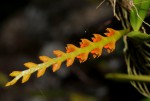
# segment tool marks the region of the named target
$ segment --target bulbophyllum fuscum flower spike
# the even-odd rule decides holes
[[[22,79],[22,83],[24,83],[28,81],[32,73],[37,72],[37,77],[41,77],[45,72],[48,67],[52,66],[52,71],[55,72],[60,69],[62,62],[66,61],[66,65],[67,67],[71,66],[74,62],[75,58],[77,58],[78,59],[80,63],[84,62],[88,59],[88,55],[91,54],[92,54],[94,58],[101,56],[102,52],[102,49],[105,48],[109,54],[111,52],[115,49],[115,44],[118,39],[125,34],[126,34],[127,30],[122,30],[118,31],[111,28],[107,28],[108,33],[105,33],[106,37],[98,34],[93,34],[92,41],[91,41],[87,39],[81,39],[80,46],[81,47],[76,47],[75,45],[71,44],[67,44],[66,48],[66,52],[63,52],[59,50],[54,50],[53,52],[56,57],[54,58],[50,58],[46,56],[39,56],[39,59],[43,62],[39,64],[37,64],[32,62],[28,62],[24,64],[27,69],[22,71],[12,71],[14,72],[10,73],[10,77],[11,76],[15,78],[11,80],[11,81],[6,84],[6,86],[10,86],[15,84],[21,77]]]

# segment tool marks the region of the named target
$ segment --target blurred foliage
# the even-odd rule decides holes
[[[6,74],[5,74],[1,72],[0,73],[0,87],[4,87],[5,83],[9,81],[9,80]]]
[[[150,99],[148,98],[144,98],[146,99],[142,99],[141,101],[150,101]]]
[[[70,101],[100,101],[98,99],[92,96],[87,95],[83,94],[75,93],[76,92],[70,94]]]

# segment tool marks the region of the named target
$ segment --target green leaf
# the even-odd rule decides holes
[[[133,0],[133,3],[129,4],[133,7],[132,8],[130,12],[130,22],[132,27],[134,31],[139,31],[140,28],[142,24],[143,23],[146,16],[150,7],[150,0]]]
[[[148,34],[137,31],[133,31],[129,33],[128,32],[128,37],[133,38],[140,41],[150,41],[150,35]]]

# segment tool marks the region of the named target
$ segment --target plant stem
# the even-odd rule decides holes
[[[131,75],[120,73],[110,73],[105,76],[105,77],[109,79],[123,80],[128,81],[133,81],[146,82],[150,82],[150,75]]]

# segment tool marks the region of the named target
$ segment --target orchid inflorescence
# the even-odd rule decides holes
[[[59,50],[54,50],[53,52],[55,56],[56,54],[56,58],[52,58],[45,56],[39,56],[39,59],[44,63],[37,64],[32,62],[28,62],[23,65],[28,68],[26,69],[28,70],[20,71],[12,71],[14,72],[10,73],[10,76],[14,77],[14,79],[7,83],[6,86],[10,86],[15,84],[21,77],[22,79],[22,83],[24,83],[28,81],[32,73],[36,72],[37,70],[37,77],[41,77],[45,72],[48,67],[52,66],[52,71],[55,72],[60,69],[62,62],[66,61],[66,65],[67,67],[71,66],[74,62],[75,58],[77,58],[78,59],[80,63],[85,62],[88,58],[89,53],[91,53],[92,54],[94,58],[101,56],[102,52],[102,49],[105,48],[109,54],[111,52],[115,49],[115,44],[118,39],[122,36],[119,31],[117,31],[111,28],[107,28],[108,33],[103,33],[107,36],[106,37],[99,34],[93,34],[92,41],[91,41],[87,39],[81,39],[80,46],[81,47],[76,47],[75,45],[71,44],[67,44],[66,51],[66,53]]]

